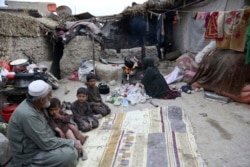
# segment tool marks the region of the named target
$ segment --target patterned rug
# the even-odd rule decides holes
[[[205,165],[198,152],[192,128],[190,123],[182,108],[175,106],[170,106],[165,108],[137,110],[134,111],[112,114],[100,120],[100,126],[96,129],[85,134],[89,135],[89,137],[84,145],[85,150],[88,155],[88,159],[84,161],[80,160],[77,167],[89,166],[90,167],[171,167],[204,167]]]

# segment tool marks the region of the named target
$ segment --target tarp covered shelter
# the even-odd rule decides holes
[[[205,28],[205,20],[199,19],[193,19],[197,12],[229,11],[234,10],[243,9],[243,7],[249,5],[250,1],[244,0],[240,0],[236,1],[232,0],[222,0],[218,1],[210,0],[165,0],[159,1],[153,0],[149,0],[142,4],[138,4],[131,6],[127,7],[123,12],[118,15],[116,15],[113,17],[119,19],[119,27],[127,32],[131,37],[140,35],[140,33],[144,33],[146,40],[145,44],[148,45],[157,44],[157,20],[161,14],[165,14],[166,16],[173,15],[175,20],[170,20],[166,23],[170,24],[174,21],[173,30],[169,30],[165,29],[165,35],[173,34],[173,37],[168,38],[173,45],[173,49],[183,51],[198,52],[211,41],[204,38]],[[137,32],[132,32],[130,27],[131,20],[136,16],[138,21],[144,19],[144,23],[138,24],[131,27],[138,27],[132,30]],[[123,40],[128,42],[120,46],[124,46],[133,47],[134,45],[129,43],[128,37]],[[140,42],[135,44],[135,45],[140,46]],[[131,41],[134,42],[139,39],[137,39]],[[151,29],[152,31],[148,30]]]

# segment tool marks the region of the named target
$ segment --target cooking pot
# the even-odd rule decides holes
[[[100,83],[98,86],[98,87],[100,94],[108,94],[110,91],[110,89],[108,85],[103,83]]]
[[[16,73],[14,81],[15,82],[14,85],[15,88],[27,88],[29,84],[33,81],[34,77],[34,74],[32,73]]]
[[[129,69],[133,68],[134,64],[135,63],[131,60],[130,59],[129,57],[125,57],[124,59],[124,63],[126,67],[131,68]]]

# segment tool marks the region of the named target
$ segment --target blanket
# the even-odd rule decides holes
[[[180,107],[174,106],[170,106],[166,107],[161,107],[154,109],[147,109],[124,112],[113,113],[110,115],[105,117],[100,120],[100,126],[96,129],[85,134],[90,136],[89,137],[84,145],[84,148],[88,155],[88,159],[84,161],[79,160],[77,167],[87,166],[96,167],[98,166],[103,167],[157,167],[204,167],[205,163],[200,156],[196,144],[191,125],[184,111]]]

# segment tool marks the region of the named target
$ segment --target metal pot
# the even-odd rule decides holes
[[[34,77],[34,74],[32,73],[17,73],[15,76],[14,83],[15,81],[14,86],[16,88],[27,88],[29,84],[33,81]]]
[[[102,83],[101,82],[98,86],[100,94],[108,94],[110,91],[110,89],[108,85]]]

